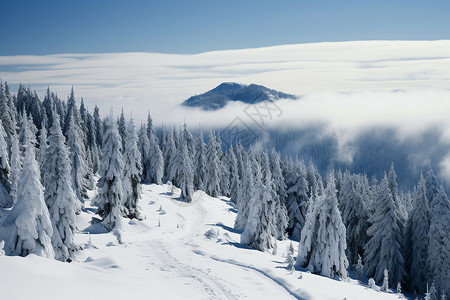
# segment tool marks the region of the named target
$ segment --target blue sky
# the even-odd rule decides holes
[[[236,49],[276,45],[328,41],[371,40],[433,40],[450,38],[450,1],[445,0],[419,1],[414,0],[378,1],[355,0],[345,1],[303,0],[269,1],[264,0],[230,1],[185,1],[181,0],[151,1],[63,1],[44,0],[40,1],[3,1],[0,22],[1,33],[0,55],[33,54],[125,52],[134,51],[172,53],[196,53],[213,50]]]

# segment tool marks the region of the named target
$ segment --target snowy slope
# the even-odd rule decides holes
[[[35,256],[21,257],[0,257],[0,299],[60,299],[63,294],[65,299],[131,299],[135,298],[152,299],[342,299],[398,299],[398,295],[377,292],[359,284],[353,280],[346,281],[334,280],[299,271],[291,273],[286,270],[283,257],[289,241],[278,242],[278,255],[255,251],[238,243],[240,235],[232,229],[236,213],[232,205],[224,199],[211,198],[201,191],[195,192],[193,204],[178,201],[178,189],[172,194],[168,185],[145,185],[141,206],[147,218],[141,222],[133,220],[126,222],[122,245],[118,243],[114,235],[103,230],[100,225],[90,226],[89,222],[95,210],[88,205],[77,221],[80,232],[76,234],[76,241],[85,248],[78,253],[77,262],[63,263]],[[218,235],[208,238],[203,234],[211,229]]]

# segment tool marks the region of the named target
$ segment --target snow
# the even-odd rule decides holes
[[[89,224],[95,210],[88,199],[82,213],[76,217],[78,230],[75,234],[75,241],[85,249],[77,252],[75,262],[64,263],[32,255],[21,257],[0,256],[0,292],[2,298],[27,299],[37,298],[60,299],[62,294],[65,299],[130,299],[136,298],[169,299],[370,299],[399,299],[397,294],[378,292],[353,280],[344,281],[327,278],[301,271],[290,272],[286,267],[284,253],[291,241],[278,241],[278,255],[260,252],[239,243],[241,233],[233,229],[236,211],[232,203],[225,199],[212,198],[200,191],[194,192],[192,204],[179,199],[180,190],[175,188],[172,194],[170,185],[143,185],[143,196],[140,204],[146,218],[142,221],[124,219],[124,230],[121,245],[113,233],[108,233],[98,224]],[[8,210],[0,210],[0,223],[7,214]],[[205,233],[211,230],[217,234],[206,237]],[[294,250],[299,245],[293,241]],[[20,288],[25,282],[28,288]],[[161,209],[167,213],[161,215]]]

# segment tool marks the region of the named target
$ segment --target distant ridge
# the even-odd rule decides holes
[[[193,96],[183,102],[182,105],[186,106],[202,108],[204,110],[217,110],[222,108],[230,101],[239,101],[244,103],[253,104],[269,100],[290,99],[296,99],[296,96],[280,92],[260,85],[252,84],[248,85],[231,82],[226,82],[220,84],[220,85],[209,91],[200,95]]]

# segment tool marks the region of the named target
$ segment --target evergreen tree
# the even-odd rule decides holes
[[[391,285],[402,281],[405,275],[403,250],[404,242],[402,232],[402,222],[398,206],[395,203],[391,192],[393,188],[389,188],[389,181],[386,175],[385,175],[378,189],[374,214],[369,218],[370,226],[367,232],[369,239],[365,247],[366,273],[369,277],[373,277],[377,282],[381,282],[383,278],[383,273],[386,268],[391,275],[389,278]]]
[[[203,132],[200,130],[199,136],[197,140],[197,146],[196,153],[194,161],[195,161],[194,166],[195,170],[194,175],[194,189],[202,190],[206,190],[207,175],[206,174],[206,149],[203,137]]]
[[[131,118],[126,133],[124,136],[127,140],[125,144],[123,176],[123,197],[124,201],[123,203],[127,217],[131,219],[135,218],[141,220],[143,219],[138,204],[138,202],[141,197],[141,188],[140,181],[142,173],[141,159],[141,155],[139,152],[137,144],[137,135],[135,131],[134,122]]]
[[[288,188],[287,191],[286,205],[289,221],[288,231],[292,239],[298,241],[300,240],[301,231],[304,225],[309,201],[308,192],[308,184],[306,178],[306,172],[303,162],[296,163],[294,167],[292,161],[289,165],[290,170],[287,175],[286,182]]]
[[[120,116],[118,120],[118,131],[121,138],[122,144],[122,151],[125,151],[125,145],[127,141],[127,128],[124,113],[123,108],[122,108]]]
[[[69,156],[71,163],[71,171],[72,187],[81,203],[84,203],[84,199],[87,198],[87,192],[86,187],[88,184],[86,179],[88,171],[87,168],[85,146],[84,148],[83,137],[80,133],[80,130],[78,126],[75,122],[75,117],[69,118],[69,122],[66,133],[67,137],[67,144],[69,148]]]
[[[186,200],[188,202],[192,202],[193,196],[193,182],[194,178],[192,162],[189,153],[188,148],[187,141],[184,141],[180,146],[182,151],[178,151],[176,161],[176,165],[178,165],[177,174],[176,176],[178,184],[181,190],[181,198]]]
[[[103,143],[103,134],[104,132],[103,123],[100,117],[99,113],[99,109],[96,104],[94,110],[94,114],[93,116],[94,120],[94,124],[96,143],[98,148],[101,149],[102,149]]]
[[[230,177],[230,199],[233,203],[237,203],[238,193],[240,185],[240,181],[238,169],[238,164],[235,152],[232,146],[230,146],[230,147],[227,154],[228,154],[228,160],[227,158]]]
[[[214,135],[211,130],[209,141],[207,146],[206,161],[207,159],[206,170],[206,176],[208,179],[205,187],[208,194],[213,197],[217,197],[220,192],[220,170],[221,168],[219,158],[217,151],[218,147],[217,148],[217,143]]]
[[[438,182],[430,165],[429,168],[426,174],[425,178],[426,196],[430,206],[433,201],[434,199],[438,194],[439,192],[439,187]]]
[[[4,90],[3,83],[0,79],[0,120],[3,126],[4,131],[6,135],[6,137],[5,135],[6,141],[10,141],[12,136],[15,134],[15,124],[13,120],[11,114],[12,116],[11,110],[15,108],[9,106],[9,102]],[[10,144],[9,143],[8,146],[8,150],[10,146]]]
[[[340,195],[340,205],[342,209],[342,219],[346,227],[347,249],[347,255],[350,265],[357,263],[358,257],[364,253],[364,247],[367,242],[367,230],[369,226],[368,218],[370,217],[369,211],[368,188],[364,183],[362,176],[358,175],[344,175],[344,179]]]
[[[266,172],[263,185],[262,179],[261,166],[256,166],[255,185],[255,189],[249,203],[250,207],[247,223],[241,237],[241,243],[250,245],[251,247],[260,251],[265,251],[274,247],[275,241],[274,235],[275,229],[275,204],[273,198],[275,194],[273,189],[273,185],[270,170]]]
[[[245,163],[246,167],[243,177],[242,183],[238,192],[237,203],[237,213],[234,228],[238,230],[244,230],[247,223],[250,207],[250,201],[253,196],[255,192],[255,185],[252,167],[249,159],[247,159]]]
[[[312,208],[308,209],[307,219],[301,233],[301,236],[296,264],[297,266],[306,267],[312,272],[332,278],[335,276],[346,278],[347,274],[348,261],[345,253],[346,247],[346,232],[338,207],[336,192],[334,175],[329,173],[327,179],[327,186],[320,200],[315,204],[311,204]]]
[[[141,154],[142,173],[141,180],[145,183],[150,183],[151,179],[150,170],[150,152],[149,154],[150,146],[150,142],[146,133],[146,129],[144,124],[141,124],[140,128],[138,132],[138,149]]]
[[[122,230],[122,215],[123,209],[122,205],[123,193],[122,180],[123,160],[121,150],[121,143],[120,136],[117,129],[117,125],[112,116],[107,118],[107,125],[106,132],[104,136],[104,145],[102,150],[103,154],[99,172],[100,178],[97,185],[98,189],[98,193],[94,202],[98,205],[97,214],[99,214],[102,219],[102,224],[108,231],[115,230],[119,231]]]
[[[165,170],[166,174],[165,175],[165,181],[171,181],[172,183],[176,185],[176,180],[175,178],[177,165],[176,167],[175,163],[176,153],[176,148],[174,136],[174,132],[170,130],[167,134],[166,140],[165,142],[164,161],[166,165]]]
[[[13,204],[17,201],[18,183],[20,178],[20,174],[22,169],[22,162],[20,154],[19,137],[17,133],[12,136],[11,149],[11,163],[10,182],[11,184],[10,189],[10,193],[12,204]]]
[[[450,203],[445,192],[442,185],[431,203],[431,218],[429,234],[428,255],[429,279],[434,279],[436,286],[437,292],[445,292],[448,296],[450,293],[450,231]]]
[[[41,177],[42,179],[44,176],[45,166],[44,162],[45,158],[45,153],[48,147],[47,138],[47,131],[45,123],[43,122],[44,123],[41,127],[39,138],[39,145],[38,158],[38,162],[40,167],[40,171]]]
[[[11,187],[9,178],[10,174],[10,168],[8,152],[8,146],[5,138],[8,137],[7,136],[3,128],[1,118],[0,121],[0,207],[6,208],[12,206],[12,200],[10,196]]]
[[[425,180],[422,173],[415,193],[413,209],[408,222],[409,242],[408,252],[409,278],[409,288],[411,291],[415,291],[421,294],[425,292],[424,287],[424,283],[427,282],[427,274],[428,236],[430,225],[430,210],[426,194]]]
[[[149,140],[149,157],[150,159],[148,169],[148,173],[149,179],[151,183],[162,184],[162,180],[164,173],[164,160],[162,152],[159,146],[159,142],[151,120],[150,114],[148,115],[147,130],[147,136]]]
[[[76,219],[75,213],[79,210],[79,201],[72,187],[71,176],[71,167],[69,157],[69,151],[65,143],[65,139],[61,130],[59,118],[56,116],[50,131],[48,148],[46,148],[43,154],[44,176],[43,181],[45,189],[44,192],[44,198],[48,208],[52,224],[53,232],[51,239],[55,254],[55,258],[62,261],[65,261],[72,257],[73,252],[77,249],[74,240],[74,231],[76,227],[75,223]]]
[[[18,184],[17,201],[5,220],[2,225],[8,229],[9,237],[6,242],[5,249],[8,255],[13,255],[26,256],[29,254],[33,254],[50,258],[54,258],[54,253],[50,238],[53,233],[52,226],[49,217],[49,213],[44,202],[43,189],[40,180],[39,170],[37,162],[35,158],[35,150],[29,127],[27,125],[24,136],[24,159],[23,166]]]

